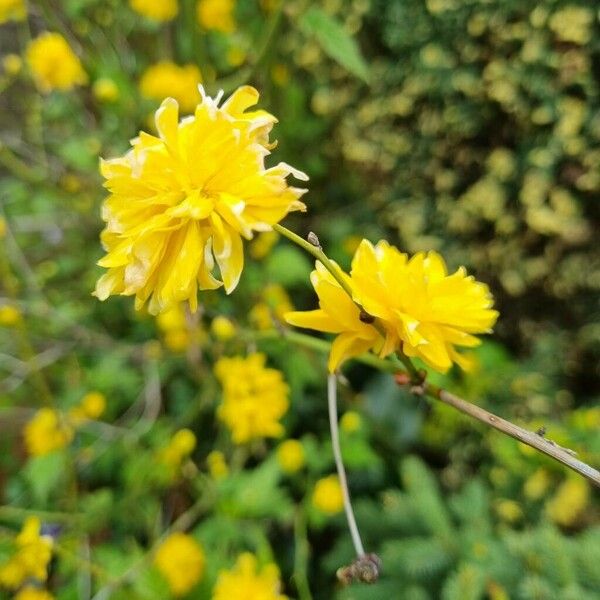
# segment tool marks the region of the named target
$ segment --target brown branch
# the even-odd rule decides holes
[[[412,391],[418,395],[425,395],[440,401],[481,422],[547,455],[588,479],[598,487],[600,487],[600,472],[593,467],[577,459],[573,451],[562,447],[548,439],[544,438],[542,434],[529,431],[489,412],[445,390],[424,381],[423,385],[413,386]],[[401,385],[406,383],[407,375],[401,374],[395,378]]]

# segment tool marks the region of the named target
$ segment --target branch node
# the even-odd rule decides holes
[[[368,583],[371,584],[376,582],[379,578],[382,562],[379,556],[374,553],[369,553],[357,558],[354,562],[349,565],[339,568],[336,573],[338,580],[344,585],[348,585],[354,582]]]
[[[307,237],[307,241],[314,246],[320,250],[322,250],[322,246],[321,245],[318,236],[312,231],[308,233]]]

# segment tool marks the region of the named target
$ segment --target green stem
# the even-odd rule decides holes
[[[299,600],[312,600],[312,595],[310,589],[307,572],[307,567],[310,549],[307,537],[307,529],[306,518],[304,512],[304,507],[300,506],[297,511],[294,521],[294,538],[295,544],[294,567],[293,579],[298,593]]]
[[[250,331],[242,332],[242,337],[257,341],[273,339],[284,339],[298,346],[304,347],[325,354],[329,353],[331,348],[331,342],[295,331],[281,328],[257,332]],[[372,367],[383,372],[398,373],[398,365],[389,360],[380,358],[372,354],[364,354],[354,358],[357,361]]]
[[[343,278],[341,269],[327,257],[320,246],[316,246],[280,224],[274,224],[273,229],[309,253],[321,262],[348,295],[354,301],[352,291],[347,281]]]
[[[47,522],[65,523],[70,524],[78,521],[83,516],[75,513],[56,512],[50,511],[45,511],[5,505],[0,507],[0,519],[14,521],[12,520],[17,520],[21,521],[25,518],[33,516],[37,517],[41,520]]]

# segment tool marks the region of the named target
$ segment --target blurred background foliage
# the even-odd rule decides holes
[[[164,21],[140,15],[144,2],[77,0],[28,2],[26,20],[0,0],[0,565],[26,515],[37,514],[56,544],[47,587],[56,598],[163,599],[177,593],[151,555],[174,525],[189,532],[207,556],[198,584],[179,596],[209,599],[219,571],[232,568],[239,553],[251,551],[261,564],[278,563],[284,593],[293,598],[571,599],[600,598],[598,505],[589,484],[532,450],[484,429],[442,405],[428,405],[396,387],[391,378],[358,363],[347,367],[342,392],[342,442],[359,523],[368,549],[380,553],[385,567],[379,584],[340,589],[333,573],[353,558],[336,488],[327,477],[334,471],[324,397],[325,355],[305,340],[282,339],[282,315],[290,309],[315,307],[308,283],[311,260],[273,234],[262,234],[250,244],[248,263],[236,294],[204,293],[199,314],[172,311],[156,319],[136,312],[127,297],[100,303],[89,296],[98,274],[101,186],[97,158],[119,156],[140,129],[153,130],[151,115],[165,95],[174,95],[189,111],[200,98],[195,86],[202,81],[210,94],[249,82],[261,91],[261,106],[278,116],[276,155],[310,174],[309,214],[289,220],[298,233],[316,232],[330,255],[346,267],[361,237],[389,240],[407,252],[436,248],[452,267],[463,265],[492,288],[501,314],[495,336],[476,351],[474,372],[431,377],[442,385],[577,452],[587,463],[600,464],[599,308],[600,76],[599,14],[593,3],[571,0],[327,0],[317,3],[296,0],[178,1],[177,15]],[[212,370],[220,357],[251,354],[259,349],[290,386],[284,437],[236,445],[216,413],[223,391]],[[71,90],[38,91],[26,55],[30,41],[46,30],[61,34],[82,63],[86,81]],[[42,407],[66,422],[59,427]]]

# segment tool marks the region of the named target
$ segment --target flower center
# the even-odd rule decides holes
[[[215,205],[214,198],[204,193],[200,190],[191,190],[180,203],[169,210],[171,216],[181,218],[186,218],[198,220],[206,219],[213,211]]]

